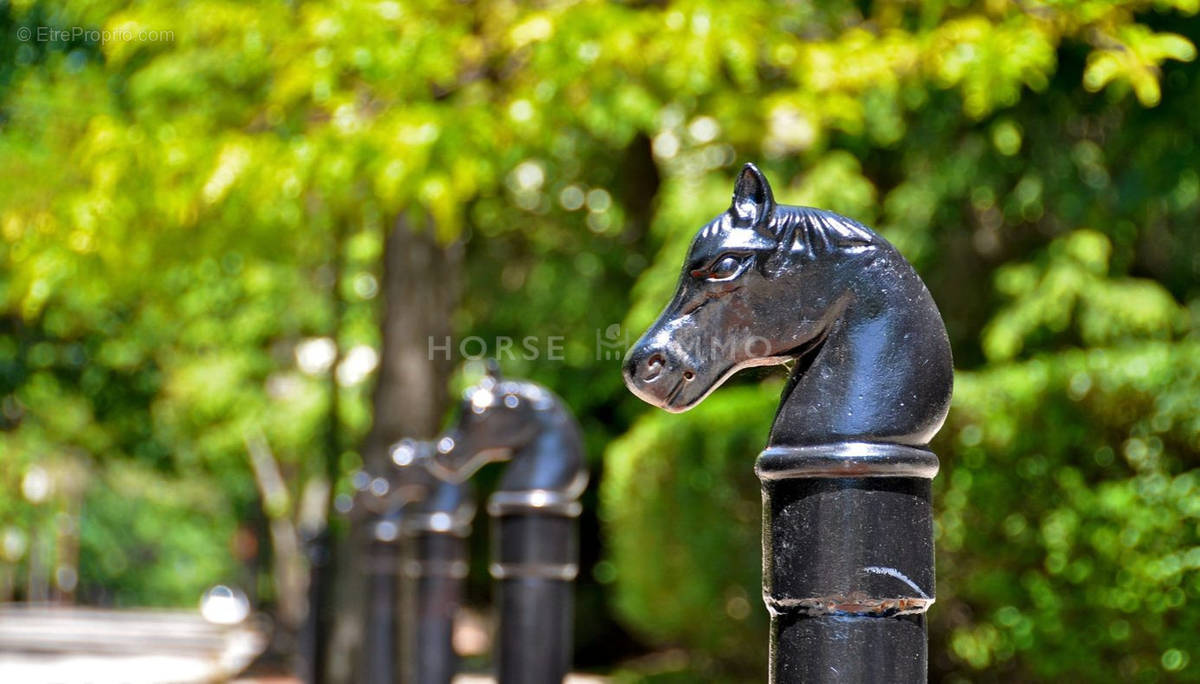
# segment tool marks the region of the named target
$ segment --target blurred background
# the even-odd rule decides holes
[[[326,528],[334,541],[335,599],[325,608],[336,624],[328,665],[335,681],[351,680],[362,618],[348,509],[355,469],[383,468],[393,439],[435,435],[473,369],[467,357],[498,353],[507,374],[542,382],[567,400],[585,428],[593,483],[586,495],[574,658],[578,669],[629,681],[762,681],[767,617],[759,597],[759,489],[751,464],[764,442],[784,375],[782,368],[746,371],[689,414],[667,415],[633,398],[620,382],[620,354],[667,302],[690,236],[727,205],[735,172],[745,160],[761,165],[781,202],[831,208],[879,229],[922,273],[946,317],[958,371],[953,410],[937,441],[938,601],[929,614],[933,681],[1200,681],[1200,231],[1200,23],[1197,0],[915,0],[764,2],[267,1],[0,1],[0,601],[194,613],[213,585],[246,602],[272,635],[255,668],[286,674],[307,608],[306,540]],[[481,625],[490,611],[487,525],[476,522],[469,604]],[[485,651],[467,663],[486,669]]]

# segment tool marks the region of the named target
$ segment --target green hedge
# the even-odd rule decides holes
[[[752,464],[763,446],[780,388],[776,382],[757,387],[738,387],[718,391],[695,409],[682,415],[649,412],[607,450],[601,493],[601,510],[615,573],[617,610],[628,626],[654,643],[684,647],[691,655],[690,668],[696,673],[754,678],[763,671],[766,655],[767,616],[760,600],[760,493]]]

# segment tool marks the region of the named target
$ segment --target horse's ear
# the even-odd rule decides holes
[[[753,163],[745,164],[736,181],[730,210],[740,223],[750,225],[757,229],[766,228],[773,217],[776,207],[771,188],[765,177]]]

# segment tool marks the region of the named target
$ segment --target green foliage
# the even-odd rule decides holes
[[[124,464],[110,465],[102,475],[94,479],[84,497],[85,515],[81,516],[80,549],[81,587],[126,606],[194,606],[215,578],[226,579],[236,576],[235,562],[228,547],[236,522],[228,501],[204,482],[171,479]]]
[[[939,600],[931,628],[946,649],[943,660],[957,659],[965,670],[985,670],[997,680],[1015,676],[1049,679],[1065,676],[1087,680],[1157,681],[1167,672],[1196,677],[1193,634],[1200,627],[1195,611],[1186,608],[1200,597],[1200,542],[1194,455],[1200,446],[1200,345],[1188,343],[1149,342],[1106,349],[1072,350],[959,375],[953,411],[939,446],[947,461],[938,481]]]
[[[1001,309],[983,332],[982,345],[988,358],[995,361],[1008,361],[1015,357],[1027,340],[1040,340],[1043,345],[1056,336],[1065,335],[1087,346],[1105,346],[1133,339],[1168,338],[1187,324],[1186,312],[1160,284],[1146,280],[1107,278],[1112,247],[1107,236],[1088,230],[1079,230],[1053,242],[1041,264],[1027,263],[1008,265],[997,271],[996,288],[1013,302]]]

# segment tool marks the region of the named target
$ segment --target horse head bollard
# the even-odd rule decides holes
[[[938,309],[921,279],[894,247],[862,224],[827,211],[776,204],[769,183],[754,165],[747,163],[736,180],[731,207],[702,228],[691,244],[675,294],[659,318],[628,352],[624,368],[625,383],[639,398],[674,413],[692,408],[741,367],[792,363],[766,447],[755,464],[763,488],[763,597],[771,616],[770,682],[923,682],[927,672],[925,613],[934,600],[934,556],[930,488],[939,460],[925,447],[946,420],[954,377],[949,340]]]
[[[479,383],[466,391],[457,424],[439,439],[430,469],[442,478],[453,481],[465,479],[489,461],[510,461],[486,507],[493,522],[493,558],[489,569],[496,583],[499,606],[497,669],[499,684],[560,684],[570,666],[573,608],[572,584],[578,572],[577,521],[581,508],[578,498],[588,484],[580,428],[563,401],[544,388],[534,383],[501,379],[494,367]]]
[[[462,604],[468,570],[468,540],[475,511],[474,498],[469,484],[443,481],[434,477],[429,471],[428,464],[434,452],[434,442],[405,439],[392,446],[390,452],[393,463],[406,481],[422,491],[422,495],[403,508],[401,526],[405,551],[401,565],[403,578],[401,603],[404,617],[401,633],[403,665],[399,681],[415,684],[449,684],[456,673],[458,662],[453,646],[454,620]]]

